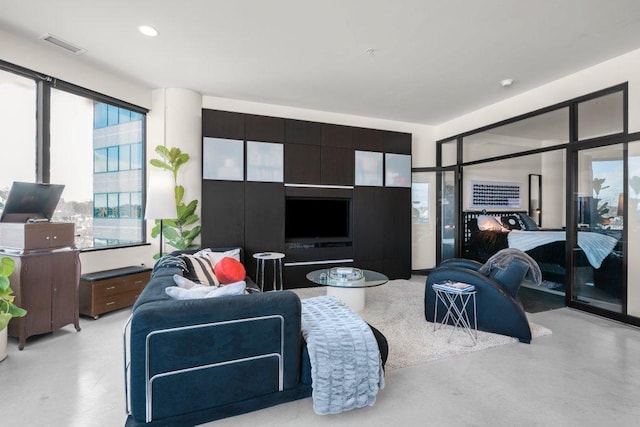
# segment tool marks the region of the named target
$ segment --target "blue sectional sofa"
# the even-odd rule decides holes
[[[179,268],[154,269],[151,280],[137,300],[125,331],[125,369],[128,417],[125,426],[153,425],[172,426],[191,426],[311,396],[311,368],[305,343],[301,333],[301,302],[297,295],[290,291],[269,292],[191,300],[173,300],[165,293],[165,288],[174,284],[173,274],[183,274]],[[372,327],[385,361],[387,352],[385,337]]]

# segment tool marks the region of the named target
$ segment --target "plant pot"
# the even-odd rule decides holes
[[[8,328],[6,327],[0,331],[0,362],[4,360],[7,356],[7,346]]]

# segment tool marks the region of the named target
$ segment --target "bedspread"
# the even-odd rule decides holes
[[[345,305],[338,298],[330,296],[302,299],[302,333],[306,341],[311,364],[312,394],[314,411],[319,414],[333,414],[361,407],[371,406],[375,403],[378,390],[384,387],[384,374],[377,343],[368,325],[360,316]]]
[[[600,233],[588,232],[578,232],[578,246],[582,249],[591,265],[595,268],[600,268],[603,261],[616,245],[617,241],[615,238]],[[508,233],[508,241],[509,247],[527,251],[539,246],[556,241],[566,241],[566,231],[522,231],[514,230]]]

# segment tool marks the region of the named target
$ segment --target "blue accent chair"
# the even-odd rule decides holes
[[[530,344],[531,338],[530,325],[518,296],[518,291],[523,280],[529,269],[527,264],[519,260],[514,260],[504,269],[493,269],[488,276],[478,271],[483,264],[473,260],[455,258],[444,261],[428,275],[425,288],[425,316],[427,321],[434,322],[435,302],[436,297],[432,284],[448,281],[461,282],[474,285],[476,290],[477,318],[478,330],[515,337],[521,342]],[[438,317],[437,322],[441,322],[446,310],[442,302],[438,301]]]

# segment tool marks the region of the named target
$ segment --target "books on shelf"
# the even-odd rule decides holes
[[[437,283],[433,285],[433,288],[438,290],[458,292],[470,292],[475,290],[475,286],[467,283],[459,282],[444,282],[442,283]]]

